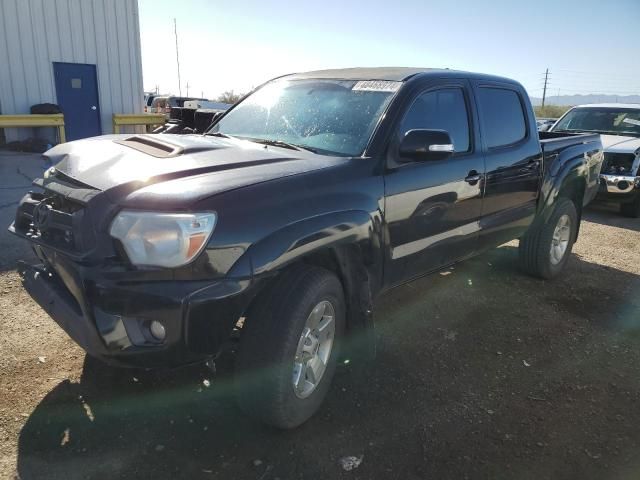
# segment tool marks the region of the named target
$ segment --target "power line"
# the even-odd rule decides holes
[[[634,81],[607,77],[594,77],[576,76],[560,74],[557,74],[554,80],[566,83],[578,84],[588,86],[596,85],[599,86],[604,86],[604,85],[620,89],[640,89],[640,84],[636,78]]]
[[[555,69],[556,72],[563,72],[567,73],[584,75],[595,76],[600,76],[609,78],[613,77],[614,74],[612,74],[600,71],[592,71],[592,72],[572,70],[562,69]],[[637,80],[638,76],[635,74],[630,73],[628,74],[621,74],[616,71],[615,78],[623,77],[630,78]]]
[[[542,103],[544,107],[547,96],[547,92],[551,87],[568,92],[573,92],[576,94],[613,95],[640,95],[640,85],[636,86],[628,83],[629,82],[622,83],[614,81],[609,77],[607,79],[591,78],[582,77],[578,79],[565,78],[565,75],[560,74],[552,75],[548,68],[547,68],[540,78],[542,85],[540,88],[530,90],[536,92],[542,91]]]
[[[587,85],[597,84],[600,85],[614,85],[619,88],[636,88],[640,86],[640,83],[636,82],[619,82],[593,78],[594,79],[584,78],[575,78],[560,76],[556,76],[555,79],[557,81],[561,81],[573,83],[577,83]]]
[[[558,85],[564,85],[562,86],[570,85],[578,89],[602,89],[624,91],[636,92],[640,92],[640,87],[632,86],[621,86],[611,84],[595,83],[583,83],[567,81],[556,81],[554,82],[549,82],[549,84]]]
[[[640,91],[622,91],[606,89],[605,88],[601,89],[576,89],[571,87],[565,86],[557,86],[565,91],[569,91],[574,92],[588,94],[614,94],[632,96],[636,95],[640,95]],[[556,85],[553,86],[556,87]]]

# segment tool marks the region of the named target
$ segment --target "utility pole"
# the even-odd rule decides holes
[[[186,95],[188,98],[189,94],[189,84],[187,80],[186,87]]]
[[[543,109],[545,105],[546,95],[548,80],[549,69],[547,67],[545,74],[544,87],[543,92],[542,105]]]
[[[177,25],[175,17],[174,19],[174,29],[175,39],[176,51],[177,71],[178,79],[179,95],[182,96],[181,89],[180,69],[179,56],[178,44]]]

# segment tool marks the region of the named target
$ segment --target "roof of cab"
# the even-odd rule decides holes
[[[286,78],[301,79],[331,79],[354,80],[372,80],[395,81],[405,81],[417,75],[431,75],[440,77],[444,76],[462,78],[473,78],[513,83],[517,83],[515,81],[507,78],[489,75],[446,69],[403,67],[376,67],[372,68],[353,68],[321,70],[291,74]]]

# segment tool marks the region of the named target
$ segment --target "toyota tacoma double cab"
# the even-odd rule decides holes
[[[540,140],[531,104],[521,84],[505,78],[447,70],[399,68],[329,70],[283,76],[264,84],[224,114],[204,135],[124,135],[99,137],[58,145],[44,154],[54,166],[33,183],[39,188],[23,197],[10,230],[31,243],[39,262],[19,266],[26,290],[89,355],[120,366],[167,367],[212,359],[229,344],[236,344],[235,379],[238,401],[243,410],[274,426],[291,429],[312,417],[328,391],[340,355],[359,358],[375,353],[373,301],[382,292],[515,239],[520,239],[520,261],[525,272],[547,279],[557,276],[566,264],[579,231],[582,209],[596,195],[603,152],[599,134],[543,133]]]
[[[589,104],[575,107],[568,111],[553,127],[551,131],[563,134],[568,133],[599,133],[604,147],[604,160],[600,177],[600,189],[595,201],[617,205],[622,215],[634,218],[640,217],[640,104]]]

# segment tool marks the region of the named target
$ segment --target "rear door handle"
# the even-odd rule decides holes
[[[482,177],[477,171],[473,170],[471,170],[465,180],[465,181],[471,185],[475,185],[476,184],[480,181]]]
[[[538,169],[538,168],[540,164],[539,160],[530,160],[527,164],[527,165],[520,170],[525,171],[535,170]]]

